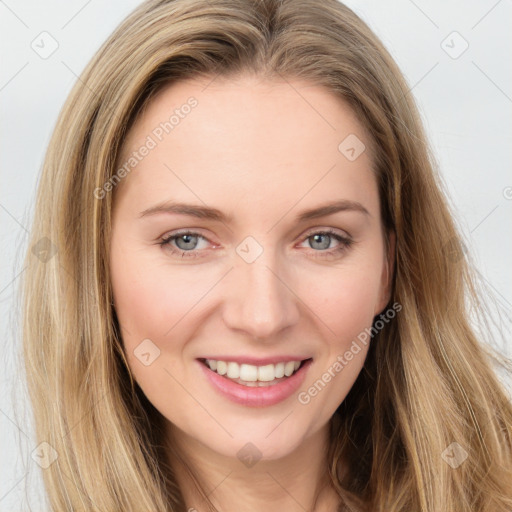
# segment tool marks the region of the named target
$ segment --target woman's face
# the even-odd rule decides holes
[[[128,361],[137,382],[150,401],[181,435],[221,455],[234,457],[246,455],[274,459],[290,454],[327,423],[350,389],[364,364],[369,338],[362,335],[388,303],[389,274],[369,137],[348,106],[324,88],[299,81],[270,82],[248,77],[231,80],[219,78],[201,81],[183,81],[171,85],[157,95],[131,130],[125,142],[118,169],[127,164],[116,189],[110,261],[114,299]],[[304,362],[292,376],[286,376],[298,366],[292,362]]]

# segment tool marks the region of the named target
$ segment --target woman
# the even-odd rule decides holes
[[[153,0],[143,3],[116,30],[88,66],[65,104],[50,144],[41,178],[31,244],[46,244],[45,258],[26,255],[24,354],[39,440],[55,451],[43,474],[53,510],[186,510],[504,511],[512,509],[511,405],[490,364],[499,354],[487,354],[470,324],[469,311],[478,304],[473,277],[439,183],[418,114],[403,77],[379,40],[351,10],[337,2],[254,0]]]

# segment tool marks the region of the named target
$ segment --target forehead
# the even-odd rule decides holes
[[[229,203],[253,212],[268,209],[274,204],[284,208],[300,201],[305,206],[316,199],[332,200],[342,198],[376,203],[376,188],[369,136],[348,104],[326,88],[297,80],[270,81],[250,76],[235,78],[211,77],[176,82],[165,87],[151,100],[130,131],[124,142],[118,163],[119,168],[131,161],[129,173],[121,182],[115,193],[128,198],[142,208],[152,206],[147,202],[170,199],[219,204]],[[150,147],[140,157],[142,146]]]

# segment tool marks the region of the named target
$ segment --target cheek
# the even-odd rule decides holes
[[[328,325],[333,324],[333,330],[338,333],[343,332],[344,328],[347,324],[352,324],[365,323],[373,317],[374,304],[376,296],[373,282],[369,281],[367,275],[363,275],[359,276],[357,272],[349,275],[344,275],[337,281],[332,281],[328,286],[324,285],[317,291],[317,300],[321,303],[320,314],[325,317]]]
[[[183,395],[177,382],[183,382],[191,368],[182,362],[190,358],[188,351],[192,345],[187,342],[196,335],[204,313],[203,308],[209,302],[205,296],[220,278],[213,270],[206,267],[200,272],[198,266],[194,268],[183,265],[171,265],[161,258],[158,252],[159,248],[150,251],[138,250],[120,244],[112,249],[111,266],[111,278],[116,311],[121,330],[124,348],[128,363],[134,376],[146,395],[158,409],[165,408],[170,394],[175,398],[174,406],[179,410]]]
[[[298,396],[298,402],[304,406],[304,413],[315,417],[314,424],[317,426],[325,423],[347,396],[363,367],[368,352],[371,339],[368,335],[373,322],[375,302],[378,295],[377,274],[375,268],[345,268],[336,273],[330,272],[332,280],[311,282],[309,290],[310,303],[308,304],[318,317],[317,325],[322,331],[322,344],[320,342],[317,363]]]
[[[366,261],[360,260],[354,263],[341,266],[337,269],[328,268],[319,272],[301,284],[303,291],[302,295],[307,298],[308,305],[331,332],[330,339],[343,340],[358,334],[358,332],[371,324],[378,308],[378,304],[381,290],[381,278],[382,268],[377,258],[371,257]]]
[[[149,259],[132,252],[130,258],[117,258],[114,252],[112,259],[113,264],[111,272],[112,284],[116,309],[120,324],[129,335],[125,341],[147,338],[162,339],[189,311],[193,304],[199,300],[207,287],[201,286],[201,282],[193,272],[172,271],[160,262],[154,262]]]
[[[124,250],[120,248],[112,251],[111,278],[116,312],[121,329],[124,349],[131,372],[144,393],[158,410],[166,412],[169,405],[169,396],[173,397],[173,410],[178,411],[182,409],[186,401],[175,379],[180,382],[184,379],[178,364],[186,344],[187,334],[187,316],[193,304],[199,300],[202,287],[182,272],[170,272],[168,267],[158,268],[161,263],[153,262],[142,256],[145,251]]]
[[[326,268],[316,272],[314,278],[309,278],[302,285],[302,296],[308,297],[307,304],[314,313],[318,320],[317,324],[322,330],[323,343],[318,367],[309,384],[313,387],[319,378],[329,390],[318,400],[326,406],[326,411],[333,411],[350,390],[364,364],[371,340],[369,335],[379,299],[381,289],[382,261],[380,257],[381,251],[376,243],[374,250],[362,252],[336,269]],[[312,397],[317,392],[313,388]]]

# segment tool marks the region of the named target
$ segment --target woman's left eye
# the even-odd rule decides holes
[[[314,250],[314,257],[325,257],[334,256],[349,248],[353,241],[351,238],[342,235],[332,230],[328,229],[308,234],[302,243],[309,243],[310,248],[314,249],[315,244],[318,250]],[[188,231],[164,237],[158,244],[168,249],[174,254],[180,255],[182,257],[199,257],[201,252],[198,247],[198,240],[206,241],[208,246],[208,239],[198,233]],[[330,247],[333,240],[337,241],[338,245],[333,248]]]
[[[353,244],[353,240],[347,236],[344,236],[330,229],[312,233],[306,237],[305,242],[309,242],[309,246],[312,247],[316,245],[319,249],[330,249],[328,250],[313,251],[316,253],[313,257],[332,257],[338,255],[347,249]],[[328,248],[333,240],[337,240],[338,245],[333,248]]]

